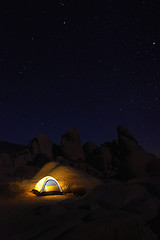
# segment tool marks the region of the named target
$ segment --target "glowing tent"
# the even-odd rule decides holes
[[[62,190],[57,180],[54,178],[50,176],[47,176],[43,178],[37,183],[32,191],[34,193],[38,195],[42,195],[59,194],[63,194],[62,191]]]

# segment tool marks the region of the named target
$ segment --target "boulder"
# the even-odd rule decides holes
[[[82,195],[88,192],[96,186],[102,183],[99,179],[92,176],[78,169],[72,168],[74,167],[66,166],[62,165],[57,162],[53,161],[48,163],[44,165],[41,169],[34,177],[31,181],[30,185],[31,186],[33,182],[34,184],[42,178],[46,176],[51,176],[55,178],[59,183],[64,193],[72,193],[76,195]]]
[[[117,127],[118,136],[123,136],[129,139],[138,144],[138,142],[134,136],[133,137],[133,133],[132,135],[129,130],[125,127],[121,125]]]
[[[141,240],[158,240],[159,238],[159,236],[148,227],[144,227],[143,230]]]
[[[139,146],[137,141],[135,139],[132,134],[130,134],[128,130],[127,130],[121,126],[121,127],[117,129],[118,133],[118,138],[120,153],[120,158],[121,162],[120,166],[119,173],[122,178],[129,179],[138,176],[150,175],[160,170],[160,161],[157,157],[150,153],[146,152],[143,148]]]
[[[61,147],[65,158],[66,158],[73,161],[84,161],[84,156],[81,141],[79,133],[77,128],[72,128],[65,134],[61,137]]]
[[[57,156],[55,159],[56,162],[66,165],[70,165],[70,161],[61,156]]]
[[[89,164],[94,168],[100,171],[105,175],[107,175],[108,169],[109,171],[109,166],[111,162],[112,158],[112,154],[110,148],[109,148],[104,144],[105,145],[100,145],[102,146],[94,150],[94,151],[91,155],[90,154],[86,160],[88,163]]]
[[[154,175],[156,176],[152,175],[154,176],[147,176],[137,177],[132,179],[127,182],[132,183],[136,183],[140,184],[147,189],[148,192],[153,196],[158,197],[156,198],[160,199],[160,175]]]
[[[86,158],[92,154],[93,154],[94,150],[98,148],[96,144],[90,141],[88,142],[86,142],[83,147],[83,149],[85,157]]]
[[[135,213],[139,215],[147,222],[153,219],[158,216],[160,208],[160,200],[154,197],[148,196],[147,197],[139,198],[141,199],[136,199],[128,203],[123,209],[124,210],[131,213]]]
[[[75,239],[79,240],[83,239],[85,240],[89,239],[96,240],[105,240],[103,239],[112,240],[114,239],[119,240],[129,240],[127,239],[134,240],[140,240],[144,239],[143,236],[144,226],[141,220],[138,216],[134,216],[129,214],[122,211],[118,211],[120,212],[114,212],[110,213],[106,216],[100,219],[98,219],[88,222],[83,223],[76,227],[69,229],[61,235],[58,239],[61,240],[68,239],[72,240]],[[150,230],[150,236],[152,236],[152,240],[156,240],[159,238],[153,238],[154,233],[152,235]]]
[[[26,166],[28,165],[24,166],[22,168],[22,166],[17,168],[15,171],[15,172],[14,176],[19,178],[22,179],[28,179],[32,178],[35,174],[36,172],[36,168],[32,166]]]
[[[149,224],[148,224],[153,232],[154,232],[159,236],[158,240],[159,238],[160,240],[160,212],[159,215],[150,221],[149,220]]]
[[[112,209],[114,210],[121,209],[131,202],[137,199],[140,199],[148,196],[149,195],[146,189],[141,186],[142,185],[134,184],[127,184],[122,182],[116,181],[109,181],[108,183],[97,186],[89,193],[85,196],[85,199],[93,202],[105,208],[110,210]]]
[[[42,153],[38,153],[34,159],[32,161],[28,162],[27,166],[28,165],[33,166],[33,167],[40,168],[48,162],[51,160],[46,156],[46,155]]]
[[[31,150],[33,158],[36,157],[37,154],[42,153],[46,155],[49,159],[52,159],[53,155],[52,150],[53,144],[49,137],[48,136],[41,133],[39,133],[36,138],[32,140],[29,142],[29,146]]]
[[[0,153],[0,175],[12,175],[14,172],[14,168],[12,159],[9,154],[5,153]]]
[[[19,152],[18,151],[16,158],[14,158],[14,166],[15,170],[18,168],[25,166],[27,163],[32,161],[32,156],[30,150],[29,152],[29,148],[28,150],[27,148],[23,150]]]

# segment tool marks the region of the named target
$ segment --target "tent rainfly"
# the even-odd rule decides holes
[[[47,176],[43,178],[37,183],[32,191],[34,193],[37,195],[45,195],[56,194],[60,195],[58,194],[63,194],[62,190],[60,186],[60,185],[56,179],[50,176]]]

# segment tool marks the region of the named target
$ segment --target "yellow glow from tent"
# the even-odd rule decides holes
[[[35,186],[34,189],[40,192],[45,181],[47,177],[42,178]]]
[[[39,192],[43,191],[45,192],[54,191],[58,191],[62,192],[62,190],[59,184],[56,179],[53,178],[49,176],[47,176],[43,178],[35,185],[34,190],[37,190]],[[49,185],[46,185],[44,186],[45,183],[47,179],[53,180],[56,184],[52,185],[53,184]]]

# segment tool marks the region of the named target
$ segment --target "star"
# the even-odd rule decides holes
[[[23,70],[26,70],[26,65],[21,66],[23,67]]]
[[[40,125],[45,126],[45,123],[43,122],[40,123],[42,124]]]

